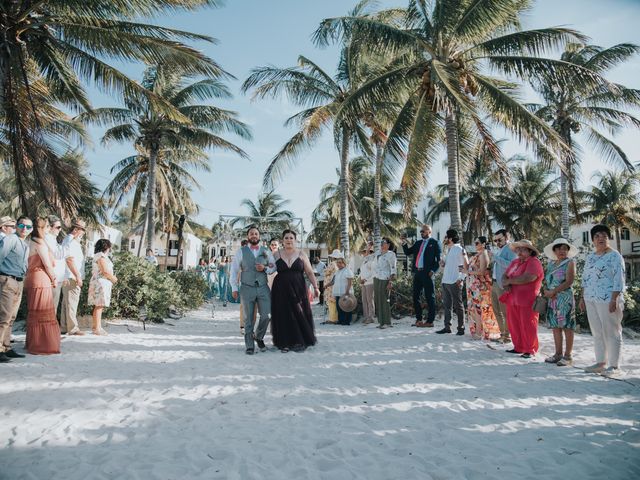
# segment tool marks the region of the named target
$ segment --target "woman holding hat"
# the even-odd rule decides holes
[[[545,359],[546,363],[554,363],[560,366],[572,366],[572,352],[574,336],[574,331],[576,327],[575,315],[575,303],[572,286],[574,281],[576,269],[573,259],[578,253],[578,249],[563,238],[558,238],[544,248],[544,253],[550,260],[545,275],[545,281],[544,296],[549,300],[546,314],[549,326],[553,331],[555,350],[555,354]],[[563,331],[566,342],[566,346],[563,356]]]
[[[598,224],[591,229],[590,234],[595,250],[587,256],[582,277],[583,296],[580,302],[580,307],[583,312],[586,308],[589,325],[594,341],[596,360],[595,364],[584,370],[589,373],[601,373],[606,376],[615,376],[620,373],[619,365],[622,343],[622,321],[624,305],[623,292],[625,288],[625,271],[624,260],[620,253],[610,247],[611,231],[606,225]]]
[[[517,255],[507,268],[503,277],[502,282],[506,291],[501,297],[501,301],[507,305],[507,318],[508,328],[512,338],[514,348],[506,352],[513,353],[519,353],[524,358],[529,358],[537,353],[538,347],[537,327],[539,314],[532,308],[541,286],[544,274],[542,265],[538,258],[539,252],[530,240],[522,240],[508,245]]]
[[[343,325],[350,325],[352,317],[351,311],[348,312],[343,310],[340,306],[340,297],[349,294],[353,295],[352,283],[354,276],[351,270],[347,267],[344,255],[339,251],[333,251],[332,256],[335,260],[337,270],[328,285],[332,288],[332,296],[334,297],[338,315],[338,324]]]

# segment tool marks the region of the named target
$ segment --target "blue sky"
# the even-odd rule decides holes
[[[204,43],[196,45],[238,79],[229,83],[235,98],[219,105],[239,112],[240,118],[253,128],[254,139],[250,143],[229,136],[251,156],[250,162],[223,152],[211,152],[211,172],[196,175],[203,189],[193,194],[202,209],[196,220],[208,226],[215,222],[219,214],[241,215],[245,213],[239,203],[245,198],[256,199],[260,191],[263,173],[271,158],[294,133],[293,129],[283,127],[283,121],[298,110],[285,101],[252,101],[239,92],[240,86],[253,67],[270,64],[282,67],[294,66],[299,54],[308,57],[332,73],[337,60],[336,48],[319,49],[313,46],[310,37],[322,19],[345,14],[357,2],[341,0],[228,0],[223,8],[157,18],[152,22],[212,36],[220,40],[216,46]],[[579,30],[591,37],[591,43],[605,47],[622,42],[640,43],[637,20],[640,16],[640,0],[539,0],[525,20],[525,28],[532,28],[565,25]],[[310,229],[310,214],[317,204],[320,190],[325,183],[337,181],[338,155],[328,135],[300,159],[298,164],[275,190],[291,202],[288,208],[304,220],[306,230]],[[133,153],[132,147],[116,145],[103,148],[99,141],[102,130],[92,129],[94,147],[87,150],[92,179],[102,189],[111,177],[109,170],[119,160]],[[640,57],[611,72],[610,79],[640,89]],[[640,135],[638,131],[626,131],[616,139],[635,163],[640,161],[638,150]],[[606,166],[587,152],[583,164],[582,181],[588,185],[594,172]],[[117,105],[118,101],[91,90],[95,106]],[[430,175],[435,185],[445,182],[446,177],[440,162]],[[510,141],[504,151],[509,155],[525,152],[525,148]],[[123,70],[132,77],[139,78],[143,67],[128,64]],[[380,2],[380,6],[404,6],[407,2],[386,0]]]

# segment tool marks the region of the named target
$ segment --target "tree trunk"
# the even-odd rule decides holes
[[[621,228],[618,226],[616,226],[615,229],[616,242],[617,250],[621,255]]]
[[[156,168],[158,152],[157,148],[151,148],[149,154],[149,166],[147,183],[147,249],[153,249],[153,242],[155,230],[154,226],[155,216],[156,179]]]
[[[561,170],[560,174],[561,200],[561,233],[562,237],[569,240],[570,219],[569,214],[569,202],[568,183],[568,179],[565,172]],[[564,142],[571,148],[571,137],[570,132],[566,131],[560,133]],[[563,155],[563,166],[566,170],[568,167],[568,155]]]
[[[341,165],[339,186],[340,188],[340,236],[341,250],[347,259],[350,253],[349,232],[349,211],[348,196],[349,174],[349,165],[348,161],[349,149],[349,132],[344,128],[342,137],[341,154]]]
[[[382,217],[381,212],[382,194],[381,190],[382,186],[382,167],[384,148],[377,142],[376,147],[375,180],[374,181],[374,195],[375,207],[373,227],[373,239],[375,251],[376,254],[380,254],[381,250],[381,231]]]
[[[462,228],[463,230],[460,207],[460,192],[458,164],[458,136],[456,119],[454,113],[449,113],[445,119],[447,152],[448,174],[448,198],[451,221],[451,228],[457,230],[462,239]]]

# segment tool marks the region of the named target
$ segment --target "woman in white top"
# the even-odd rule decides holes
[[[397,272],[397,259],[395,253],[391,250],[393,245],[388,238],[383,238],[381,244],[381,253],[377,259],[374,277],[374,293],[375,307],[377,314],[379,323],[378,328],[384,329],[391,326],[391,316],[388,292],[392,287],[392,281],[395,280]]]
[[[102,315],[104,308],[110,306],[112,287],[117,281],[117,277],[113,273],[113,264],[108,256],[111,249],[111,242],[107,239],[99,239],[95,245],[91,279],[89,284],[88,299],[88,305],[94,305],[93,316],[93,325],[92,330],[95,335],[106,335],[107,333],[101,326]]]
[[[353,272],[347,267],[344,255],[340,252],[335,252],[332,255],[334,259],[338,270],[335,273],[331,281],[327,286],[332,287],[332,294],[335,299],[335,301],[338,313],[338,324],[343,325],[350,325],[352,318],[352,313],[343,311],[340,307],[339,303],[340,297],[346,294],[353,294],[352,282],[354,277]]]

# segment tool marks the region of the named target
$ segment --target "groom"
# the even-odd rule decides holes
[[[242,287],[240,291],[241,305],[245,322],[245,338],[246,354],[253,355],[255,351],[254,342],[254,313],[257,306],[260,317],[255,337],[259,349],[263,352],[267,350],[263,340],[269,323],[271,307],[270,292],[267,281],[267,275],[275,270],[275,261],[272,252],[260,245],[260,232],[257,226],[251,225],[247,231],[248,245],[243,246],[236,254],[231,265],[230,281],[234,300],[238,298],[238,276]]]

